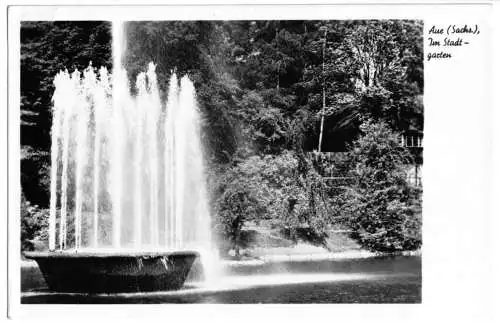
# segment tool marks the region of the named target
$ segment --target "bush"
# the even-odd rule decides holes
[[[31,251],[39,249],[44,246],[46,246],[48,239],[48,228],[49,210],[40,208],[36,205],[33,205],[25,199],[23,194],[21,201],[21,251]]]
[[[245,221],[252,220],[256,221],[265,220],[270,220],[280,228],[288,229],[293,237],[296,228],[309,228],[320,236],[324,236],[330,217],[328,201],[324,196],[324,185],[321,178],[310,165],[303,174],[299,172],[299,158],[292,152],[286,151],[279,155],[251,156],[241,161],[224,173],[219,182],[219,190],[218,197],[215,203],[216,225],[216,231],[230,241],[237,254],[241,241],[241,230]]]
[[[418,249],[421,244],[421,226],[420,191],[407,183],[405,166],[411,162],[411,157],[406,149],[399,146],[397,134],[393,133],[385,123],[379,122],[365,121],[361,126],[362,135],[354,142],[350,151],[351,175],[354,179],[354,184],[345,193],[343,209],[347,222],[348,227],[352,230],[352,237],[364,247],[373,251],[388,252]]]

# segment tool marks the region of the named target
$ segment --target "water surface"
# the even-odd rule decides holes
[[[288,262],[233,264],[225,269],[226,276],[219,282],[207,285],[199,282],[194,275],[182,289],[177,291],[144,293],[86,295],[88,294],[65,294],[48,292],[42,281],[30,288],[24,287],[21,301],[28,304],[39,303],[72,304],[77,303],[89,304],[168,303],[421,303],[421,257],[397,257],[379,257],[356,259]]]

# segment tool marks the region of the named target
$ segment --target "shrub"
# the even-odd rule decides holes
[[[399,146],[397,134],[393,133],[384,122],[365,121],[361,126],[362,135],[353,143],[350,153],[351,175],[354,179],[354,183],[345,193],[343,210],[345,214],[348,226],[352,231],[352,237],[364,247],[373,251],[390,252],[418,249],[421,243],[420,191],[407,184],[405,166],[411,162],[411,157],[406,149]]]
[[[216,225],[216,231],[231,242],[237,254],[241,239],[241,230],[245,221],[252,220],[256,221],[265,220],[271,220],[276,227],[288,229],[293,237],[294,229],[309,228],[320,236],[324,236],[328,224],[329,210],[328,202],[324,196],[324,185],[321,178],[310,165],[303,174],[299,172],[299,158],[292,152],[286,151],[279,155],[252,156],[241,161],[225,172],[220,179],[219,194],[215,203]]]
[[[48,226],[49,210],[40,208],[36,205],[33,205],[25,199],[23,194],[21,201],[21,251],[33,251],[39,246],[44,246],[48,240]]]

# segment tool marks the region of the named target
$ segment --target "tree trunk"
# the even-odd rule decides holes
[[[276,88],[279,92],[280,88],[280,67],[281,61],[278,61],[277,74],[277,84]]]
[[[239,259],[240,257],[240,249],[238,243],[234,243],[233,247],[235,254],[235,258]]]
[[[325,29],[323,42],[322,51],[322,57],[323,61],[322,64],[322,83],[323,81],[322,88],[322,98],[323,96],[322,105],[321,119],[320,130],[318,148],[318,152],[322,152],[322,141],[323,137],[324,119],[326,103],[326,91],[325,64],[325,51],[326,45],[327,29]]]
[[[235,257],[238,258],[240,257],[240,251],[239,247],[241,234],[241,221],[240,217],[235,218],[235,219],[232,224],[233,230],[233,241],[232,245],[235,253]]]

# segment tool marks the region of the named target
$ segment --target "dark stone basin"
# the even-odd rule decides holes
[[[112,252],[62,252],[28,252],[24,254],[27,258],[34,259],[38,264],[50,291],[62,292],[101,293],[134,292],[176,290],[182,287],[194,261],[200,254],[194,251],[152,252],[136,252],[130,253]]]

